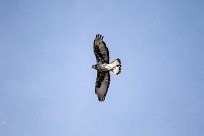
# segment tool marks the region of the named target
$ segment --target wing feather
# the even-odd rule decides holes
[[[108,72],[99,72],[98,70],[97,75],[97,77],[95,87],[95,92],[98,97],[99,102],[100,101],[104,101],[107,93],[108,91],[109,86],[110,82],[110,73]]]
[[[103,63],[101,64],[105,63],[109,63],[109,51],[107,47],[106,46],[105,42],[103,40],[103,36],[98,34],[97,34],[95,39],[94,42],[94,47],[93,45],[94,49],[94,53],[96,58],[97,63]]]

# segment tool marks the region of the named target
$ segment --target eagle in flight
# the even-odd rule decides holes
[[[106,46],[105,42],[103,40],[103,36],[99,34],[97,34],[94,41],[93,46],[94,52],[96,59],[97,64],[93,65],[92,66],[93,69],[97,70],[97,76],[95,86],[95,93],[98,97],[99,102],[100,101],[104,101],[107,93],[108,91],[109,86],[110,82],[110,73],[109,71],[113,72],[113,74],[118,75],[121,71],[121,60],[118,58],[109,64],[109,51],[107,47]]]

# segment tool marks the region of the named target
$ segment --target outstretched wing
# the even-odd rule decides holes
[[[101,64],[105,63],[109,63],[109,51],[107,47],[106,46],[105,42],[103,40],[103,36],[98,34],[97,34],[95,39],[94,42],[94,47],[93,45],[94,49],[94,55],[95,53],[97,63],[101,63]]]
[[[99,72],[98,70],[97,75],[97,77],[95,85],[95,92],[98,97],[99,102],[100,101],[104,101],[107,93],[108,91],[109,86],[110,82],[110,73],[108,72]]]

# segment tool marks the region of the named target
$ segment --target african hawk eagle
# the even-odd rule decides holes
[[[97,64],[93,65],[92,66],[93,69],[97,70],[97,76],[95,86],[95,93],[98,97],[99,102],[100,101],[104,101],[107,93],[108,91],[109,86],[110,82],[110,75],[109,71],[113,72],[113,74],[118,75],[121,71],[121,60],[118,58],[109,64],[109,51],[107,47],[106,46],[105,42],[103,40],[103,36],[99,34],[97,34],[95,38],[93,46],[94,52],[96,59]]]

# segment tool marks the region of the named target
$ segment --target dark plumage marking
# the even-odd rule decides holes
[[[105,77],[105,74],[107,73],[103,72],[98,72],[97,75],[96,83],[96,87],[99,88],[101,87],[101,83],[102,83]]]
[[[98,45],[97,47],[96,45],[95,50],[94,52],[97,59],[97,62],[101,61],[103,64],[105,62],[104,58],[105,60],[105,54],[102,54],[100,51]]]

